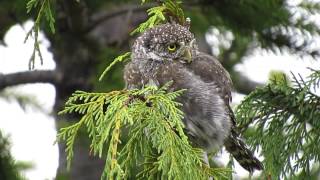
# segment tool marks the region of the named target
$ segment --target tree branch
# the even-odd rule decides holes
[[[61,78],[58,72],[51,70],[42,70],[38,71],[30,71],[20,72],[8,74],[0,74],[0,90],[1,90],[7,87],[21,84],[34,83],[50,83],[54,84],[58,82]]]
[[[156,6],[157,3],[147,3],[149,4],[139,5],[135,4],[131,5],[125,5],[118,8],[114,10],[112,10],[108,12],[104,11],[94,14],[90,17],[89,22],[90,22],[86,31],[87,32],[89,32],[97,26],[98,26],[105,21],[118,16],[122,15],[131,11],[133,13],[141,12],[145,12],[148,9]],[[195,5],[199,5],[202,3],[196,2],[190,2],[182,4],[186,6],[186,8],[194,7]],[[161,2],[158,2],[158,4],[160,3],[161,5]]]
[[[112,11],[108,12],[105,11],[94,14],[90,19],[90,23],[87,28],[85,32],[89,32],[97,26],[98,26],[105,21],[111,18],[113,18],[117,16],[122,15],[131,11],[132,12],[136,13],[137,12],[143,12],[150,8],[154,6],[154,3],[150,3],[150,4],[139,6],[141,5],[130,5],[122,6]]]

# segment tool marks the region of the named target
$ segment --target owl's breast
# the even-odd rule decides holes
[[[172,80],[172,84],[169,90],[174,91],[184,89],[186,90],[182,96],[177,99],[182,105],[181,109],[184,113],[184,117],[183,121],[186,127],[186,131],[193,144],[209,150],[221,146],[229,134],[231,127],[231,121],[229,115],[229,110],[224,100],[219,92],[219,84],[212,82],[205,82],[191,70],[186,67],[186,65],[176,62],[170,62],[151,64],[146,64],[138,68],[134,72],[139,71],[139,77],[137,73],[127,73],[128,78],[131,75],[135,81],[129,82],[129,87],[141,87],[145,85],[156,85],[160,87]],[[130,67],[130,71],[133,72],[133,71]]]
[[[229,110],[223,97],[220,90],[219,83],[202,81],[202,78],[197,75],[185,65],[180,63],[172,63],[159,67],[156,78],[161,86],[169,81],[173,82],[171,89],[173,91],[184,89],[187,91],[177,100],[184,105],[181,107],[184,113],[184,121],[189,137],[193,142],[196,145],[206,149],[212,149],[223,145],[224,141],[229,135],[231,127],[231,121],[229,115]]]
[[[173,85],[174,86],[178,83],[175,83],[178,79],[175,72],[184,67],[177,63],[171,62],[173,61],[160,62],[154,61],[150,61],[150,62],[142,64],[139,65],[139,70],[141,77],[141,82],[143,86],[146,85],[155,85],[159,87],[160,87],[171,81],[175,81]],[[178,87],[173,87],[172,86],[171,90],[177,90]]]

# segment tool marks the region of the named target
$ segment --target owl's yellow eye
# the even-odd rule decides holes
[[[171,45],[167,45],[169,46],[167,47],[170,52],[172,52],[176,50],[177,46],[176,44],[169,44]]]

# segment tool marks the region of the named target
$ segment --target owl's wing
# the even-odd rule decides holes
[[[242,166],[250,172],[252,172],[256,169],[260,170],[264,168],[262,164],[247,147],[246,145],[239,136],[238,132],[236,130],[236,120],[233,112],[229,104],[231,100],[232,81],[229,74],[222,66],[218,60],[211,56],[201,52],[198,56],[194,57],[193,61],[188,65],[191,70],[202,79],[202,81],[210,83],[214,83],[220,88],[219,91],[220,95],[224,100],[229,110],[229,114],[231,118],[233,124],[230,135],[225,141],[225,146],[228,151],[233,155]]]
[[[229,103],[232,99],[231,94],[232,86],[232,82],[229,74],[222,66],[219,61],[212,56],[209,55],[204,53],[200,53],[199,55],[195,56],[191,63],[187,65],[189,66],[189,68],[193,71],[195,75],[199,76],[202,80],[203,81],[209,83],[215,83],[219,89],[218,90],[221,96],[225,101],[226,105],[229,105]]]
[[[230,117],[234,127],[236,126],[236,120],[234,116],[233,112],[229,104],[232,100],[231,92],[232,90],[232,81],[228,72],[226,71],[218,60],[212,56],[205,53],[200,52],[197,56],[195,56],[191,63],[187,65],[193,72],[195,75],[199,76],[202,80],[203,81],[207,83],[215,83],[218,88],[217,90],[220,95],[221,98],[224,99],[227,109],[228,107]]]
[[[139,70],[139,69],[138,65],[132,62],[128,62],[130,63],[127,63],[124,69],[124,73],[123,74],[126,88],[129,89],[138,89],[142,88],[142,76]]]

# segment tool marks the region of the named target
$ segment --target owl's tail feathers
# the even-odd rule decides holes
[[[224,144],[226,148],[227,151],[232,154],[233,157],[238,161],[241,166],[251,173],[255,170],[263,170],[263,165],[254,155],[252,151],[248,149],[246,145],[243,141],[243,140],[239,138],[238,134],[233,130],[232,130],[230,135],[229,136],[226,140]]]

